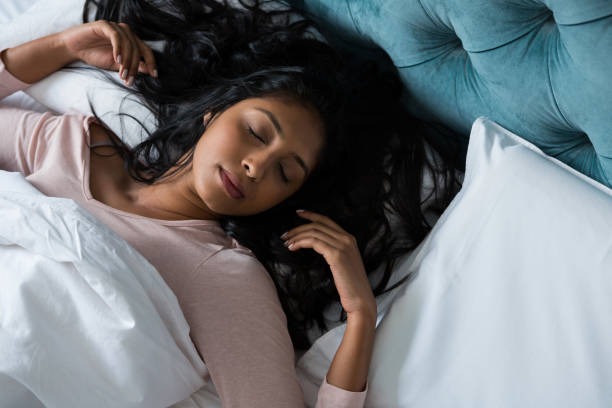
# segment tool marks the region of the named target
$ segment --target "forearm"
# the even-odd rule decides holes
[[[32,84],[40,80],[68,64],[77,60],[75,57],[71,56],[62,43],[56,33],[20,45],[15,47],[6,49],[0,56],[6,67],[9,72],[18,79],[26,83]]]
[[[331,364],[330,368],[327,374],[327,382],[332,385],[350,391],[357,392],[361,392],[365,390],[373,346],[376,322],[376,318],[371,316],[361,315],[350,316],[349,315],[344,336]]]

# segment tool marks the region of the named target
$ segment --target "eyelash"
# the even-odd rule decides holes
[[[250,126],[247,127],[249,133],[254,136],[254,137],[260,141],[265,144],[265,143],[264,139],[259,136],[254,132]],[[280,173],[282,178],[285,183],[289,183],[289,181],[284,172],[283,166],[279,164]]]

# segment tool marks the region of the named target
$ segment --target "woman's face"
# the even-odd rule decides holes
[[[194,189],[204,205],[212,212],[221,215],[243,216],[262,212],[285,200],[299,189],[316,166],[318,155],[324,144],[324,131],[321,119],[316,111],[296,103],[291,103],[279,98],[247,98],[212,118],[195,148],[192,165]],[[211,117],[205,115],[204,123]]]

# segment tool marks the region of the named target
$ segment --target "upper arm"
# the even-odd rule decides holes
[[[44,132],[41,131],[49,120],[55,118],[49,113],[43,113],[14,107],[4,106],[0,103],[0,169],[8,171],[19,171],[26,176],[35,171],[36,166],[42,155],[43,147],[38,139]],[[0,100],[30,85],[19,80],[8,71],[0,58]]]
[[[49,113],[41,113],[33,111],[10,107],[2,107],[0,110],[0,169],[8,171],[20,172],[26,176],[37,170],[38,164],[43,160],[46,141],[44,137],[45,129],[55,117]]]
[[[274,286],[264,267],[252,256],[231,250],[222,250],[210,258],[196,270],[186,289],[181,306],[191,329],[191,336],[206,364],[224,407],[304,407],[304,397],[296,376],[294,351],[287,328],[286,319]]]

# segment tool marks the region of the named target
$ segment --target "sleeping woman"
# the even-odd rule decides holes
[[[311,344],[307,334],[314,324],[325,331],[324,309],[338,301],[347,325],[343,339],[318,394],[317,406],[360,407],[364,404],[377,315],[376,296],[383,293],[395,260],[422,241],[429,227],[421,212],[423,168],[432,165],[415,125],[400,108],[398,77],[366,65],[353,69],[333,47],[308,31],[312,24],[306,19],[290,23],[288,10],[266,10],[256,1],[236,7],[210,0],[167,2],[163,9],[144,2],[98,1],[95,20],[36,40],[0,52],[0,98],[23,89],[79,59],[97,69],[117,71],[125,84],[118,84],[139,97],[155,115],[157,127],[145,140],[130,149],[95,115],[41,113],[8,107],[0,107],[0,169],[22,172],[31,184],[48,196],[71,198],[116,232],[153,264],[176,295],[190,328],[190,336],[211,377],[224,407],[303,407],[305,401],[295,373],[295,350],[304,350]],[[369,277],[381,266],[383,274],[374,290]],[[163,41],[163,50],[153,50],[143,41]],[[395,213],[396,226],[391,229],[389,213]],[[90,0],[85,3],[84,16],[89,16]]]

